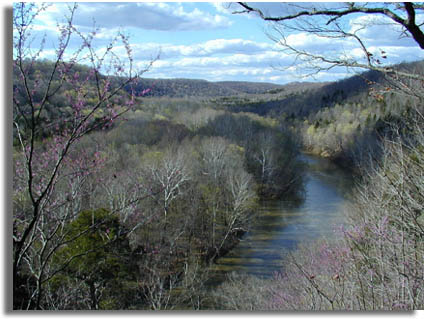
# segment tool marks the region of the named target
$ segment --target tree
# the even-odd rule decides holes
[[[170,148],[163,154],[159,152],[147,153],[145,156],[145,161],[142,175],[146,184],[145,187],[155,188],[155,199],[161,208],[164,215],[164,233],[166,229],[167,217],[170,206],[174,200],[183,194],[186,185],[191,180],[190,172],[187,163],[188,156],[179,149],[177,151]]]
[[[417,119],[409,122],[412,132],[421,132],[407,140],[399,135],[391,140],[385,140],[382,146],[383,155],[380,162],[373,162],[365,172],[365,181],[358,186],[346,223],[341,229],[341,238],[334,242],[320,242],[314,245],[309,245],[288,256],[288,261],[282,272],[274,281],[279,285],[271,288],[273,296],[270,308],[284,310],[294,309],[301,310],[414,310],[423,309],[423,244],[424,240],[423,225],[423,174],[424,170],[423,149],[423,119]]]
[[[254,211],[256,204],[256,195],[253,187],[254,183],[252,176],[246,172],[243,168],[234,168],[228,171],[225,187],[229,195],[229,202],[227,211],[224,214],[224,223],[225,227],[220,244],[217,249],[218,253],[222,249],[231,234],[232,235],[243,234],[248,231],[248,227],[253,216],[252,212]]]
[[[258,135],[253,151],[252,149],[252,159],[259,164],[260,172],[260,178],[261,184],[266,184],[269,182],[269,178],[273,176],[275,170],[277,169],[274,157],[275,156],[275,152],[274,148],[276,144],[274,140],[275,136],[270,132],[263,132]]]
[[[270,35],[272,39],[282,47],[284,52],[295,56],[295,64],[304,67],[310,68],[312,74],[338,67],[359,68],[379,71],[390,75],[401,76],[412,79],[423,79],[421,75],[408,73],[391,66],[386,66],[382,63],[387,57],[385,52],[381,50],[378,55],[372,52],[371,46],[364,40],[360,34],[364,30],[380,23],[396,26],[400,29],[400,37],[411,37],[420,48],[424,48],[423,22],[417,17],[423,14],[424,7],[423,3],[406,2],[402,3],[360,3],[316,4],[312,3],[296,4],[285,4],[283,15],[275,16],[266,14],[263,10],[243,2],[238,3],[244,9],[234,13],[252,13],[264,20],[272,23],[277,36]],[[315,37],[332,39],[336,41],[342,39],[351,41],[362,53],[362,58],[356,58],[336,49],[334,55],[323,55],[312,50],[301,49],[289,42],[287,37],[291,31],[305,32]],[[343,20],[347,17],[351,17],[359,13],[381,19],[380,21],[370,19],[356,28],[352,28]]]
[[[134,70],[128,37],[120,32],[102,52],[95,49],[94,40],[96,30],[85,34],[74,26],[73,21],[78,5],[70,6],[64,23],[58,23],[59,36],[54,61],[45,65],[46,69],[42,72],[36,70],[46,42],[42,38],[40,48],[34,48],[34,23],[36,18],[47,6],[30,3],[15,3],[13,10],[13,72],[18,85],[14,85],[13,100],[13,111],[14,139],[17,143],[15,161],[13,231],[13,260],[14,308],[40,308],[43,295],[43,287],[51,278],[52,274],[47,274],[52,257],[66,241],[61,232],[67,224],[76,217],[72,210],[67,210],[62,214],[58,213],[58,207],[64,207],[73,197],[62,199],[56,196],[57,187],[62,181],[78,176],[86,176],[99,162],[98,153],[92,154],[89,159],[80,154],[70,157],[71,152],[83,137],[94,131],[109,127],[113,122],[129,110],[135,102],[135,95],[131,87],[148,68],[138,71]],[[61,116],[53,120],[46,116],[49,103],[57,96],[65,97],[70,108],[69,116]],[[113,52],[114,46],[120,42],[127,52],[126,61],[120,60]],[[71,46],[71,39],[79,39],[79,47],[73,50]],[[81,73],[81,67],[77,63],[87,64],[87,72]],[[43,140],[45,127],[49,128],[49,139]],[[65,174],[65,168],[74,166],[76,170]],[[27,290],[26,296],[20,292]]]
[[[275,40],[299,60],[311,64],[315,72],[326,70],[339,66],[368,69],[382,72],[395,81],[388,91],[392,93],[401,89],[413,99],[394,102],[403,109],[399,116],[389,116],[376,131],[380,136],[381,149],[366,152],[370,163],[364,165],[363,178],[355,193],[353,206],[349,208],[347,220],[337,241],[331,244],[323,242],[304,248],[289,256],[281,273],[269,285],[272,296],[262,302],[268,309],[327,310],[408,310],[423,309],[423,133],[423,73],[405,72],[399,67],[386,67],[379,60],[385,58],[385,53],[381,51],[381,57],[374,56],[358,33],[359,29],[349,32],[344,27],[343,18],[356,13],[381,16],[402,28],[402,34],[411,37],[423,50],[423,39],[422,22],[415,20],[423,10],[423,4],[411,3],[359,4],[353,3],[321,8],[312,5],[294,6],[295,12],[273,17],[242,2],[243,12],[255,13],[265,20],[277,23],[276,30],[281,37]],[[302,31],[320,37],[353,39],[362,50],[365,63],[340,55],[337,59],[292,47],[287,40],[287,31]],[[357,124],[349,114],[334,114],[337,119],[346,118],[345,126],[338,124],[329,125],[323,138],[328,141],[337,131],[346,135],[354,131]],[[311,125],[308,133],[325,129]],[[385,102],[384,96],[376,94],[376,102]],[[337,139],[335,144],[341,146],[345,141]],[[373,114],[380,115],[377,107]],[[392,101],[396,101],[394,96],[388,95]],[[361,29],[372,26],[366,23]]]
[[[133,272],[137,272],[134,262],[131,268],[131,251],[128,241],[125,236],[125,231],[120,224],[119,217],[107,210],[103,209],[81,211],[77,218],[66,227],[66,234],[65,239],[68,243],[59,249],[53,260],[57,264],[64,269],[63,274],[67,277],[84,282],[88,289],[88,303],[90,309],[98,309],[102,300],[102,295],[105,295],[105,291],[112,289],[116,286]],[[56,285],[63,283],[63,277],[59,276]]]
[[[217,246],[217,228],[218,222],[217,217],[225,199],[222,193],[223,189],[224,178],[230,162],[229,159],[229,142],[223,138],[219,137],[211,137],[203,140],[200,147],[201,167],[201,171],[206,181],[205,186],[205,201],[207,204],[207,209],[211,214],[211,241],[210,245],[214,250]]]
[[[204,209],[203,213],[208,221],[203,224],[210,223],[210,232],[207,236],[209,241],[207,259],[210,261],[220,256],[224,250],[225,251],[235,238],[247,231],[248,226],[256,199],[253,179],[239,163],[243,163],[244,149],[236,144],[232,144],[227,140],[221,137],[210,137],[204,139],[201,143],[199,151],[200,159],[200,171],[199,182],[202,193],[202,201],[204,205]]]

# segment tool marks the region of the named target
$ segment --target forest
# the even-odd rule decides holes
[[[25,50],[26,33],[33,17],[33,8],[17,5],[14,11],[15,28],[13,72],[13,169],[12,213],[13,261],[13,310],[414,310],[423,309],[423,163],[423,61],[395,65],[389,74],[373,69],[343,80],[332,82],[296,82],[285,85],[236,81],[209,82],[204,80],[174,79],[150,79],[133,72],[126,73],[109,50],[101,60],[90,45],[91,37],[84,38],[84,47],[91,55],[88,64],[81,64],[78,53],[66,60],[60,51],[67,49],[68,37],[76,31],[71,24],[62,31],[56,60],[41,59]],[[262,201],[303,200],[306,164],[300,160],[301,153],[323,157],[340,166],[352,176],[354,189],[344,228],[335,240],[322,239],[286,252],[284,265],[270,278],[230,272],[223,282],[211,284],[211,265],[234,249],[261,217]],[[130,48],[129,39],[121,35],[117,39]],[[130,63],[132,50],[127,50]]]

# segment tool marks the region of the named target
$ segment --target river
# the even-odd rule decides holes
[[[270,276],[281,268],[283,262],[282,257],[283,250],[294,249],[300,242],[305,243],[323,236],[332,236],[337,226],[343,223],[343,209],[348,200],[348,195],[353,184],[353,178],[343,170],[326,159],[303,154],[300,159],[306,163],[304,190],[304,197],[302,201],[281,200],[267,201],[261,203],[258,219],[249,232],[245,234],[240,243],[226,255],[218,259],[216,264],[211,267],[216,280],[223,279],[225,274],[231,272],[247,273],[262,276]]]

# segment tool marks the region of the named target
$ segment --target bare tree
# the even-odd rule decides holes
[[[261,179],[261,183],[263,184],[267,183],[269,179],[274,173],[277,167],[275,162],[274,155],[274,149],[275,145],[274,138],[273,134],[269,132],[259,133],[257,144],[253,147],[257,149],[252,150],[252,157],[260,166]]]
[[[254,184],[252,176],[242,169],[233,169],[227,171],[226,189],[230,195],[228,208],[224,214],[224,223],[225,227],[219,243],[216,249],[218,254],[224,245],[230,235],[235,235],[239,233],[245,233],[252,217],[252,211],[255,205],[256,195],[253,186]]]
[[[214,248],[216,244],[217,215],[221,204],[220,202],[222,198],[220,192],[220,188],[216,187],[223,181],[223,176],[225,172],[226,166],[228,164],[227,157],[227,153],[229,145],[229,142],[223,138],[219,137],[213,137],[203,140],[202,142],[200,151],[201,159],[202,174],[205,175],[206,179],[210,181],[213,186],[209,195],[209,208],[212,214],[212,234],[211,243]]]
[[[360,34],[364,30],[378,24],[384,23],[393,26],[397,26],[400,30],[400,36],[412,38],[422,50],[424,46],[423,22],[418,19],[419,15],[423,14],[424,7],[422,3],[407,2],[401,3],[357,3],[353,2],[347,3],[320,4],[310,3],[284,4],[284,14],[276,16],[268,14],[264,11],[247,3],[238,2],[243,9],[234,13],[244,13],[255,14],[264,20],[272,23],[275,34],[269,36],[281,46],[284,52],[294,56],[294,64],[310,70],[309,76],[322,71],[327,71],[336,67],[343,67],[375,70],[388,74],[414,79],[423,79],[421,75],[408,73],[390,66],[386,66],[383,62],[387,57],[385,52],[381,50],[379,56],[373,54],[370,46]],[[336,49],[335,55],[324,55],[310,50],[302,49],[288,41],[288,34],[295,32],[305,32],[315,37],[339,40],[348,40],[362,52],[363,58],[356,58],[345,52]],[[352,29],[344,19],[360,13],[378,18],[381,20],[370,20]]]
[[[226,152],[230,143],[223,138],[219,137],[212,137],[207,139],[203,140],[201,147],[201,155],[204,169],[203,174],[210,176],[214,181],[218,181],[221,178],[227,163],[226,162]]]
[[[200,148],[202,183],[208,186],[204,195],[207,208],[206,210],[211,214],[211,233],[210,254],[209,258],[212,260],[220,255],[222,249],[228,244],[229,238],[245,231],[250,217],[250,213],[255,201],[254,185],[252,176],[239,166],[243,161],[243,149],[239,149],[235,144],[231,144],[226,139],[219,137],[211,137],[203,140]]]
[[[183,195],[186,186],[191,178],[190,170],[187,164],[188,156],[180,149],[175,150],[171,148],[160,154],[155,153],[152,155],[158,155],[146,160],[142,168],[145,187],[152,193],[152,188],[154,193],[153,198],[160,206],[164,215],[164,234],[166,230],[167,218],[170,206],[175,199]]]
[[[205,298],[205,283],[207,279],[208,269],[199,264],[196,260],[186,260],[182,268],[178,273],[161,271],[159,266],[162,262],[158,260],[156,265],[142,266],[143,271],[145,278],[143,282],[144,286],[142,290],[142,294],[149,309],[156,310],[169,310],[186,308],[194,310],[200,310]]]

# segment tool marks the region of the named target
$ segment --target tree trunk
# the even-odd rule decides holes
[[[98,303],[96,295],[96,288],[94,282],[90,281],[88,283],[90,290],[91,306],[91,310],[97,310],[98,308]]]

